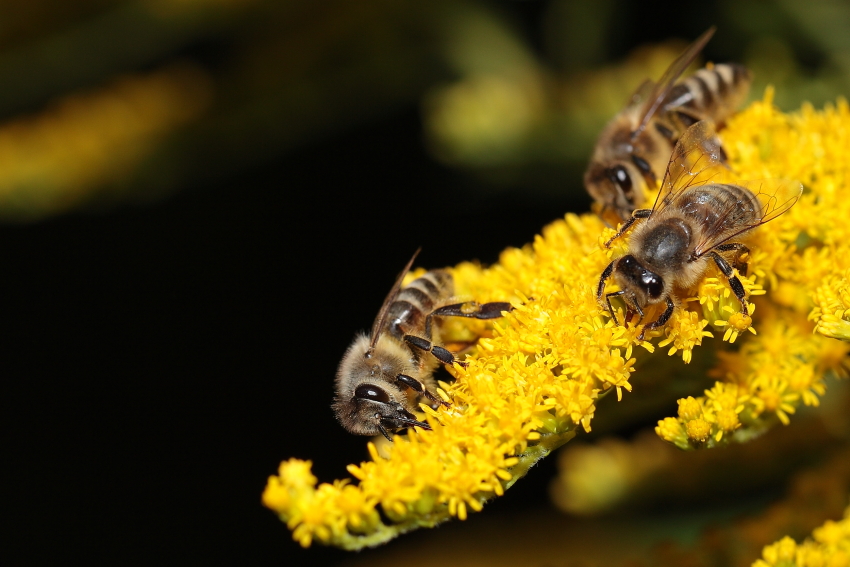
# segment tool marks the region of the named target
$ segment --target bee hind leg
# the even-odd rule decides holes
[[[442,306],[436,309],[427,315],[425,326],[426,334],[430,339],[432,322],[433,317],[464,317],[485,320],[493,319],[502,317],[502,312],[509,312],[513,310],[513,306],[507,302],[493,302],[481,304],[472,301]]]

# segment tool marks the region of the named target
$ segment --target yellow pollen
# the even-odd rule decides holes
[[[462,313],[467,314],[472,314],[477,313],[479,309],[478,305],[474,302],[466,302],[460,308]]]

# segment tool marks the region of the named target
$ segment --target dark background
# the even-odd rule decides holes
[[[163,559],[221,564],[278,564],[292,554],[326,557],[320,550],[300,551],[283,524],[259,503],[262,489],[280,461],[293,456],[314,459],[314,471],[324,482],[346,475],[344,465],[366,458],[364,440],[345,434],[329,409],[337,361],[357,331],[368,328],[390,284],[415,247],[424,245],[420,265],[441,266],[476,257],[492,263],[503,246],[524,244],[544,224],[572,204],[566,199],[539,207],[508,196],[467,204],[456,196],[466,181],[435,165],[420,150],[416,112],[409,110],[203,190],[183,194],[151,208],[116,211],[106,216],[71,215],[36,225],[2,228],[0,254],[7,277],[3,279],[2,367],[5,374],[6,458],[12,469],[14,528],[10,538],[27,558],[97,558],[141,564]],[[545,489],[534,495],[542,504]]]
[[[223,129],[232,100],[213,110],[211,119],[166,148],[188,164],[176,174],[169,168],[167,196],[154,199],[90,199],[60,214],[0,225],[0,372],[3,378],[6,550],[14,564],[90,562],[118,564],[313,565],[342,561],[349,554],[319,547],[302,551],[276,516],[259,503],[267,479],[287,457],[310,459],[321,482],[346,476],[344,465],[366,458],[364,440],[344,433],[330,410],[336,364],[356,332],[368,328],[393,279],[417,247],[424,247],[416,265],[434,268],[473,259],[492,264],[504,247],[524,245],[547,223],[570,211],[586,211],[589,202],[580,190],[581,163],[539,163],[547,175],[514,175],[509,183],[494,184],[473,168],[441,164],[425,149],[420,97],[434,84],[452,79],[452,72],[424,48],[419,75],[402,93],[374,106],[342,97],[327,104],[335,123],[291,122],[285,111],[273,121],[245,122],[245,132]],[[607,3],[608,42],[595,65],[624,58],[636,46],[673,37],[693,39],[713,23],[727,23],[729,31],[706,49],[707,58],[741,58],[745,46],[719,4]],[[125,64],[121,71],[142,71],[172,58],[191,58],[216,76],[271,8],[263,3],[258,16],[242,13],[240,22],[170,44],[149,57]],[[51,12],[49,3],[40,4],[30,26],[5,37],[9,51],[122,8],[121,3],[95,2],[69,14]],[[550,2],[480,2],[506,20],[542,62],[551,64],[541,29]],[[555,465],[548,461],[483,513],[495,515],[548,506],[546,487]],[[63,93],[98,85],[109,70],[38,88],[2,108],[6,118],[38,110]],[[260,99],[287,109],[286,73],[265,85],[246,87],[245,107]],[[817,70],[823,54],[801,38],[797,43],[800,61]],[[310,12],[302,29],[298,19],[282,20],[280,35],[295,36],[321,16]],[[249,141],[250,157],[228,161],[227,140]],[[157,175],[156,162],[125,183],[138,190]],[[310,69],[321,78],[321,63]]]

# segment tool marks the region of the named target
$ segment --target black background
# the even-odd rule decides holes
[[[491,264],[505,246],[526,244],[542,226],[578,204],[564,201],[525,201],[514,193],[470,198],[468,180],[435,164],[422,150],[418,112],[412,108],[328,142],[296,152],[238,178],[178,196],[151,208],[116,211],[107,215],[70,215],[36,225],[0,228],[0,263],[6,276],[0,280],[0,364],[4,374],[4,432],[14,528],[7,536],[25,561],[82,558],[140,564],[158,561],[223,564],[291,564],[292,559],[317,564],[345,555],[333,550],[301,550],[275,515],[259,504],[263,487],[282,459],[310,458],[321,481],[346,477],[345,464],[366,459],[364,439],[345,434],[330,410],[336,363],[356,332],[368,328],[393,279],[415,249],[424,246],[417,264],[434,268],[476,258]],[[522,500],[524,507],[546,501],[544,481]]]

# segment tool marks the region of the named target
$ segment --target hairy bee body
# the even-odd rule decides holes
[[[508,303],[489,303],[481,305],[471,302],[450,304],[454,293],[454,283],[451,274],[444,270],[432,270],[415,279],[402,289],[400,277],[385,301],[369,335],[360,334],[345,353],[339,366],[336,379],[336,395],[332,408],[343,427],[353,434],[364,435],[382,434],[390,440],[389,433],[413,426],[430,430],[429,424],[417,419],[414,413],[422,401],[434,407],[449,404],[434,393],[436,384],[433,374],[440,363],[449,365],[457,363],[453,354],[440,345],[439,320],[444,317],[455,316],[489,319],[495,318],[512,309]],[[411,268],[413,258],[401,275]]]
[[[403,340],[405,334],[420,334],[425,330],[426,316],[437,308],[447,303],[454,294],[453,277],[446,270],[434,270],[426,273],[413,281],[408,285],[400,290],[397,297],[389,306],[386,328],[380,331],[386,332],[399,341]]]
[[[703,68],[679,83],[674,82],[695,57],[711,36],[713,28],[698,40],[672,64],[658,84],[648,83],[653,89],[651,93],[634,95],[632,102],[606,125],[599,137],[584,178],[585,188],[601,208],[600,213],[604,219],[607,212],[612,212],[616,222],[627,220],[633,211],[645,201],[647,187],[655,187],[658,177],[663,173],[676,142],[690,126],[702,120],[710,120],[718,125],[723,124],[746,99],[751,81],[751,74],[743,65],[733,63],[719,64]]]
[[[700,281],[711,264],[713,258],[705,254],[694,258],[694,250],[698,242],[706,236],[706,231],[722,222],[723,230],[737,230],[756,222],[761,205],[755,195],[745,187],[731,184],[710,184],[691,188],[674,203],[653,215],[651,222],[644,222],[636,225],[632,232],[629,249],[631,255],[645,272],[657,275],[661,284],[661,294],[641,293],[640,286],[633,286],[634,272],[628,269],[614,269],[614,280],[621,289],[632,288],[641,308],[664,301],[667,297],[680,295],[676,291],[689,289]],[[745,231],[735,240],[739,243],[745,242],[748,235]]]
[[[742,313],[749,315],[745,290],[734,270],[746,274],[746,263],[740,259],[749,252],[746,243],[754,230],[790,209],[797,202],[803,187],[799,182],[783,180],[729,183],[710,182],[722,172],[722,152],[709,122],[703,121],[690,126],[677,143],[667,166],[664,181],[652,209],[637,209],[605,246],[633,227],[627,254],[613,260],[602,273],[597,290],[597,299],[602,302],[603,295],[609,312],[616,321],[611,297],[621,297],[630,313],[637,313],[643,318],[645,307],[666,302],[666,308],[659,318],[645,326],[640,335],[666,324],[682,297],[702,279],[712,263],[720,269],[742,306]],[[621,291],[605,294],[606,280],[613,279]]]

